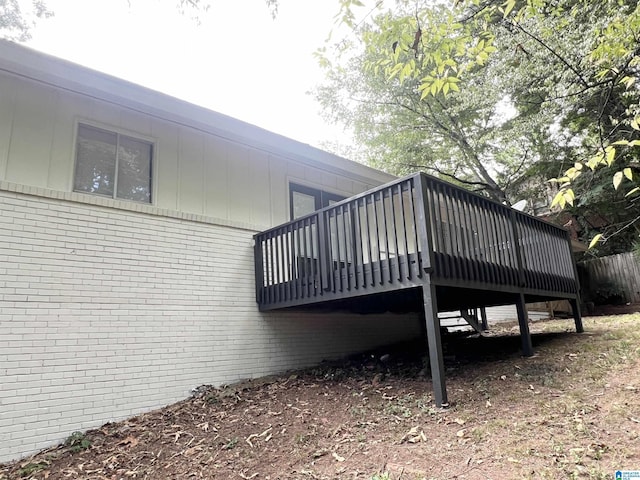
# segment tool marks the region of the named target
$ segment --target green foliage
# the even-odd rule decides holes
[[[318,54],[327,73],[327,81],[317,92],[317,97],[330,120],[343,122],[353,128],[358,144],[367,147],[362,159],[374,166],[400,175],[419,170],[425,170],[476,191],[480,191],[501,202],[517,201],[524,190],[532,188],[537,196],[542,193],[541,182],[530,182],[531,177],[537,175],[531,159],[542,154],[544,132],[531,122],[533,109],[516,109],[499,76],[500,63],[485,63],[489,54],[495,50],[494,41],[477,29],[454,23],[451,36],[447,25],[454,21],[455,12],[443,5],[426,6],[415,13],[413,5],[405,9],[401,5],[392,12],[381,12],[359,27],[357,38],[341,42],[337,60],[328,58],[326,49]]]
[[[373,475],[370,480],[391,480],[390,474],[386,472],[382,472],[384,473],[378,473]]]
[[[582,224],[581,232],[585,241],[599,234],[594,245],[604,241],[609,244],[597,252],[628,250],[639,232],[640,166],[640,90],[636,81],[640,64],[640,8],[636,0],[560,0],[551,3],[545,0],[463,0],[446,5],[423,1],[396,0],[392,11],[384,11],[383,4],[376,1],[377,11],[356,23],[355,7],[361,3],[345,0],[340,2],[346,23],[353,28],[357,38],[343,43],[333,64],[325,57],[329,80],[317,95],[329,115],[353,126],[358,142],[368,147],[370,162],[400,174],[417,168],[439,173],[473,189],[480,188],[497,200],[552,197],[552,208],[565,209]],[[505,118],[505,103],[514,112]],[[551,183],[543,183],[542,178],[553,178]],[[600,218],[595,226],[590,217]]]
[[[84,433],[77,431],[74,432],[66,439],[65,444],[69,449],[71,451],[75,453],[88,449],[91,445],[90,440],[86,437]]]
[[[18,475],[21,477],[28,477],[35,473],[39,472],[46,469],[50,464],[46,461],[41,461],[37,462],[31,462],[24,465],[18,470]]]

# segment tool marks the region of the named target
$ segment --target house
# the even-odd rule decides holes
[[[389,343],[415,338],[427,328],[436,403],[446,403],[436,304],[458,308],[517,302],[525,353],[531,353],[524,301],[567,297],[577,306],[575,271],[563,231],[525,216],[515,218],[509,210],[421,174],[400,179],[166,95],[0,40],[0,335],[0,461],[21,457],[66,438],[69,434],[133,415],[185,398],[193,388],[203,384],[222,384],[306,366]],[[460,306],[460,286],[465,286],[464,298],[476,300]],[[557,250],[552,259],[540,259],[544,249]],[[455,276],[475,272],[466,281]]]

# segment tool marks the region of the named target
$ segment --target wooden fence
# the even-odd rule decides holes
[[[611,302],[618,301],[636,303],[640,303],[640,260],[632,253],[624,253],[616,255],[585,261],[578,264],[581,285],[585,299],[601,303],[608,297]]]

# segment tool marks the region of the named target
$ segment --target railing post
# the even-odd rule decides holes
[[[516,305],[521,338],[523,356],[533,356],[533,351],[532,342],[528,324],[528,314],[526,306],[524,294],[520,293],[517,300]]]
[[[434,253],[431,244],[431,229],[430,218],[427,209],[427,183],[424,174],[420,173],[414,177],[414,191],[417,192],[417,216],[418,226],[417,224],[419,245],[415,246],[418,257],[419,266],[421,266],[423,272],[431,272],[434,261]]]
[[[583,333],[584,329],[582,321],[580,306],[580,283],[575,260],[573,253],[571,241],[571,237],[569,231],[565,230],[567,239],[568,245],[574,276],[575,286],[575,290],[576,298],[570,300],[573,315],[577,333]]]
[[[448,403],[445,379],[445,372],[441,340],[440,323],[438,316],[437,302],[435,285],[431,281],[430,274],[426,274],[424,279],[422,288],[423,294],[424,318],[426,328],[428,349],[435,403],[437,407],[446,407]]]
[[[264,279],[264,267],[263,260],[262,243],[259,239],[254,236],[254,265],[255,275],[256,297],[256,302],[261,306],[263,302],[262,299],[263,295]]]

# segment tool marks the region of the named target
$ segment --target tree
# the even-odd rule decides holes
[[[25,41],[29,39],[31,30],[35,25],[37,20],[50,17],[55,13],[47,8],[46,0],[32,0],[30,9],[26,11],[22,8],[19,0],[0,0],[0,37],[16,41]],[[193,16],[194,20],[198,21],[199,16],[210,8],[210,2],[207,0],[175,0],[178,11],[182,14],[189,14]],[[264,0],[273,17],[277,14],[278,4],[278,0]]]
[[[33,0],[31,6],[31,11],[24,12],[18,0],[0,0],[0,36],[15,41],[24,41],[28,39],[30,30],[37,19],[50,17],[53,13],[47,9],[45,3],[39,0]]]
[[[498,88],[495,64],[483,65],[474,59],[469,60],[467,51],[456,44],[476,41],[472,37],[480,33],[458,28],[459,38],[441,36],[442,28],[449,25],[446,19],[452,13],[446,6],[436,5],[418,11],[398,9],[378,15],[360,28],[358,38],[340,46],[343,62],[333,63],[324,56],[328,80],[317,92],[318,99],[332,120],[342,121],[353,127],[358,143],[368,147],[368,162],[379,168],[401,174],[420,169],[442,176],[506,203],[517,199],[531,175],[531,158],[542,143],[534,133],[536,126],[530,123],[530,116],[525,112],[515,116],[511,100],[503,88]],[[424,78],[432,76],[433,61],[429,58],[440,54],[436,47],[447,41],[451,52],[460,51],[460,55],[454,55],[441,70],[466,62],[465,78],[449,77],[442,81],[441,95],[434,94],[437,82],[432,82],[428,88],[424,86]],[[484,44],[474,50],[474,57],[496,49],[491,43],[481,40]]]
[[[471,91],[479,92],[475,103],[483,111],[482,100],[493,98],[490,90],[497,90],[516,108],[517,116],[506,124],[530,125],[530,131],[516,130],[493,140],[502,154],[520,155],[507,146],[518,139],[530,154],[526,161],[527,173],[536,172],[558,179],[554,205],[584,211],[612,203],[617,205],[616,213],[625,212],[625,218],[611,222],[612,229],[604,237],[637,230],[639,218],[633,214],[637,210],[638,144],[638,88],[637,83],[640,15],[637,1],[617,1],[559,0],[553,3],[542,0],[460,0],[435,22],[424,22],[424,14],[429,5],[398,0],[393,23],[388,22],[385,28],[375,28],[377,19],[356,24],[352,9],[360,3],[356,0],[341,0],[343,21],[355,27],[367,51],[385,52],[380,57],[368,57],[360,71],[382,75],[393,89],[408,88],[419,93],[423,103],[451,102],[450,98]],[[552,146],[555,153],[552,162],[544,158]]]

